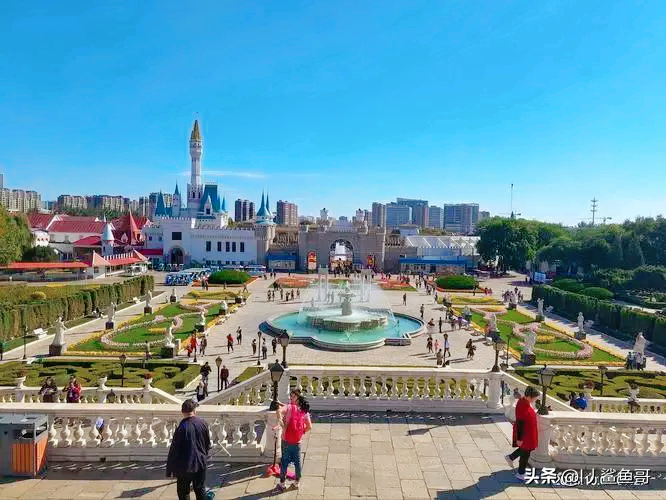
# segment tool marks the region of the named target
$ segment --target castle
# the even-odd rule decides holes
[[[178,184],[176,186],[171,207],[167,208],[161,195],[157,201],[154,220],[142,230],[144,237],[144,248],[149,249],[152,255],[160,255],[166,264],[237,265],[266,264],[266,256],[269,246],[275,235],[274,217],[270,210],[270,203],[267,195],[262,194],[261,207],[256,215],[254,227],[249,229],[229,228],[229,217],[224,196],[220,197],[217,183],[202,183],[202,164],[203,142],[199,121],[195,120],[189,142],[191,162],[191,171],[190,182],[187,186],[187,200],[182,200]]]

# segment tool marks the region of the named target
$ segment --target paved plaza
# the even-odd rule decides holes
[[[219,499],[258,499],[272,496],[288,499],[452,499],[456,498],[561,499],[666,499],[666,482],[658,477],[643,487],[558,487],[521,484],[502,458],[510,449],[509,439],[510,425],[503,417],[383,413],[315,413],[313,431],[303,443],[304,475],[300,489],[275,494],[275,478],[262,478],[265,464],[215,464],[210,468],[207,482]],[[119,498],[176,499],[175,481],[165,478],[165,463],[52,463],[42,479],[0,479],[0,499],[110,499]],[[234,377],[258,361],[252,355],[251,344],[260,322],[273,314],[299,310],[302,302],[267,302],[266,291],[273,280],[258,280],[249,285],[252,295],[246,306],[231,316],[227,323],[211,328],[207,353],[198,359],[214,365],[214,359],[219,355]],[[339,353],[320,350],[301,345],[289,345],[288,360],[294,364],[323,364],[395,366],[435,366],[435,356],[426,352],[424,335],[416,338],[411,346],[388,346],[363,352]],[[468,331],[453,330],[446,325],[444,330],[450,334],[452,369],[489,369],[494,363],[494,351],[479,340],[475,360],[467,360],[464,344],[472,337]],[[402,305],[402,292],[384,292],[395,311],[419,317],[420,304],[426,305],[425,321],[444,315],[441,306],[433,304],[433,297],[420,290],[408,293],[407,306]],[[67,342],[73,343],[103,328],[103,318],[68,331]],[[243,343],[228,354],[225,336],[234,333],[239,326],[243,332]],[[28,345],[28,357],[47,354],[51,338]],[[117,313],[120,322],[142,313],[143,302]],[[593,339],[621,350],[629,348],[600,333],[592,332]],[[489,281],[495,295],[512,286],[512,279]],[[20,359],[24,351],[20,348],[6,354],[5,360]],[[662,358],[650,357],[655,366],[664,366]],[[571,328],[571,324],[559,318],[552,318],[564,327]],[[156,303],[163,302],[167,296],[156,294]],[[282,355],[280,347],[276,356],[269,354],[268,362]],[[180,287],[177,294],[187,294],[188,288]],[[527,300],[530,289],[524,286],[523,293]],[[167,292],[166,287],[157,285],[159,291]],[[217,384],[212,379],[211,390]]]
[[[553,487],[549,485],[526,485],[519,482],[504,460],[504,455],[510,450],[508,437],[509,424],[500,419],[470,415],[447,415],[347,412],[334,413],[315,413],[312,433],[306,436],[303,443],[303,476],[299,490],[289,490],[279,494],[275,491],[276,479],[263,477],[266,464],[215,464],[208,471],[206,484],[216,492],[216,499],[247,500],[271,497],[296,500],[345,499],[388,500],[415,499],[528,499],[547,500],[570,499],[666,499],[666,481],[656,477],[645,487]],[[156,499],[176,499],[175,481],[165,478],[165,464],[102,463],[52,464],[43,479],[12,479],[0,484],[0,499],[106,500],[127,498]]]

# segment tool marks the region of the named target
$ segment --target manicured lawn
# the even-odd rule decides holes
[[[515,310],[510,310],[498,318],[507,321],[511,321],[515,322],[519,324],[527,324],[534,323],[535,319],[531,317],[521,313]]]
[[[18,337],[5,342],[4,343],[4,352],[7,352],[15,348],[23,346],[23,341],[24,343],[23,337]],[[26,344],[31,342],[37,340],[37,336],[27,336],[25,340]]]
[[[454,305],[463,305],[467,304],[472,305],[500,305],[503,303],[498,300],[491,297],[481,296],[468,296],[452,295],[451,300]],[[438,296],[438,302],[441,304],[443,301],[443,297],[439,298]]]
[[[498,316],[498,327],[501,339],[506,342],[510,342],[509,346],[514,349],[522,353],[522,348],[519,344],[520,340],[514,336],[512,326],[502,321],[511,318],[517,318],[509,321],[522,320],[524,325],[526,316],[513,310],[503,315]],[[556,339],[556,341],[547,343],[538,343],[536,347],[550,350],[554,350],[566,352],[576,352],[581,348],[569,341]],[[605,351],[594,348],[591,358],[576,361],[603,362],[613,362],[622,361],[621,359]],[[472,313],[472,322],[483,328],[487,325],[487,322],[480,313]],[[558,360],[563,360],[564,358],[537,353],[537,363]],[[553,330],[547,326],[543,326],[546,332]],[[529,323],[533,322],[530,317]]]
[[[194,290],[187,294],[186,297],[191,298],[205,300],[218,300],[235,301],[235,299],[238,295],[237,293],[229,290],[216,289],[208,291],[200,290]]]
[[[18,362],[12,362],[5,364],[0,372],[0,386],[14,386],[15,380],[21,369],[27,369],[27,379],[25,384],[32,387],[41,386],[47,376],[52,376],[59,387],[64,387],[71,375],[75,375],[82,386],[97,386],[99,377],[108,376],[107,386],[114,387],[121,387],[121,367],[118,360],[87,361],[70,360],[45,360],[28,365]],[[143,387],[143,378],[145,373],[149,372],[153,374],[153,386],[172,394],[179,388],[183,387],[198,375],[200,366],[183,362],[165,361],[154,360],[147,363],[147,369],[142,368],[142,363],[137,361],[128,361],[125,366],[125,387]]]
[[[634,382],[640,387],[639,398],[666,398],[666,374],[661,373],[618,370],[610,370],[604,377],[604,387],[603,396],[610,397],[628,397],[629,382]],[[592,396],[600,396],[600,373],[596,370],[558,370],[557,367],[553,367],[556,373],[553,382],[554,393],[562,400],[568,400],[568,395],[572,392],[578,393],[583,391],[583,384],[587,381],[595,383],[595,388],[592,392]],[[531,384],[538,386],[538,377],[535,369],[520,368],[515,371],[516,375]]]

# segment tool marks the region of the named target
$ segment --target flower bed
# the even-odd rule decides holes
[[[309,287],[313,280],[305,277],[295,276],[293,277],[282,277],[277,279],[275,283],[284,288],[305,288]]]
[[[378,283],[381,289],[385,290],[400,291],[414,291],[415,289],[414,287],[399,280],[380,280]]]

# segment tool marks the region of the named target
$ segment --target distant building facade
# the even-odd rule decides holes
[[[234,222],[245,222],[249,221],[254,220],[256,212],[255,211],[255,206],[254,202],[249,200],[243,199],[236,199],[234,206]]]
[[[428,227],[438,229],[444,229],[444,210],[442,207],[434,206],[429,206],[429,216]]]
[[[394,229],[404,224],[411,224],[412,218],[412,207],[408,205],[402,205],[395,203],[389,203],[385,205],[386,213],[386,227],[390,229]]]
[[[412,212],[410,223],[414,224],[420,227],[427,227],[429,222],[428,207],[428,201],[426,200],[409,199],[403,198],[397,198],[397,205],[411,206]]]
[[[468,235],[474,233],[479,220],[479,205],[475,203],[468,203],[464,204],[444,204],[444,229],[449,232]]]
[[[288,201],[283,201],[281,200],[277,202],[277,213],[275,222],[279,225],[292,226],[298,226],[298,209],[297,205]]]
[[[378,202],[373,202],[372,206],[371,215],[371,227],[379,227],[386,228],[386,205]]]
[[[2,187],[0,190],[0,204],[5,207],[8,211],[15,211],[27,213],[40,210],[42,208],[41,195],[35,191],[30,190],[10,189]]]

